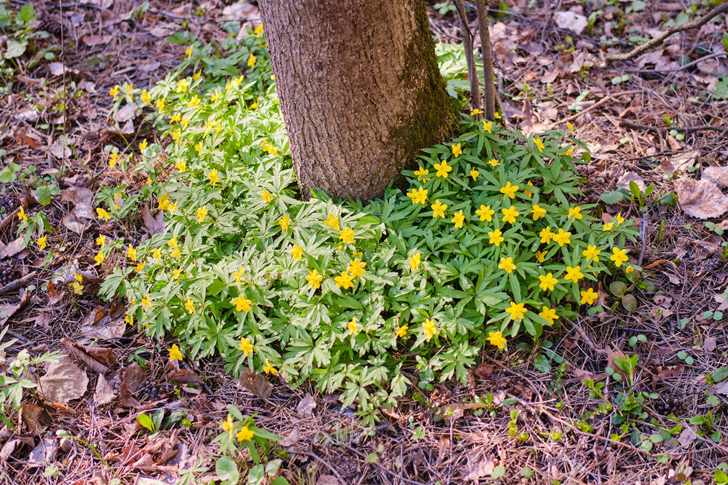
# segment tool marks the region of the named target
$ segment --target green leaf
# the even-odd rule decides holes
[[[153,421],[152,418],[147,415],[143,413],[142,413],[138,415],[137,420],[139,424],[151,432],[155,432],[155,426]]]
[[[278,477],[271,482],[271,485],[290,485],[289,481],[286,478],[282,477]]]
[[[505,466],[501,465],[497,465],[494,469],[491,474],[492,479],[497,479],[502,477],[505,475],[506,471]]]
[[[229,481],[236,484],[239,478],[239,473],[237,465],[234,460],[228,457],[222,457],[217,460],[215,468],[216,473],[220,479]]]
[[[538,370],[543,373],[549,373],[551,370],[549,359],[543,354],[538,354],[534,359],[534,367]]]
[[[620,281],[615,281],[610,284],[609,288],[611,293],[616,297],[620,298],[626,294],[628,288],[626,284]]]
[[[612,191],[602,194],[599,198],[606,204],[611,205],[616,204],[624,200],[625,196],[623,192],[618,190]]]
[[[625,309],[630,312],[634,312],[636,310],[637,306],[637,302],[636,298],[632,295],[631,294],[627,294],[622,297],[622,304]]]
[[[46,206],[50,204],[52,200],[52,196],[59,195],[61,192],[59,187],[55,184],[47,184],[39,187],[35,189],[34,194],[35,197],[41,205]]]
[[[728,378],[728,367],[722,367],[713,372],[712,377],[714,382],[720,382]]]
[[[30,3],[23,5],[23,6],[18,13],[17,19],[23,23],[27,23],[31,21],[36,19],[36,12],[34,7]]]
[[[15,58],[19,57],[23,55],[26,49],[27,45],[27,41],[22,41],[10,40],[7,45],[7,48],[4,57],[7,59]]]

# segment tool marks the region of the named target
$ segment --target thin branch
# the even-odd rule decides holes
[[[707,15],[688,23],[674,26],[653,39],[645,43],[638,46],[628,53],[616,54],[610,54],[605,57],[605,64],[617,61],[623,61],[635,58],[644,52],[658,45],[667,38],[677,33],[702,27],[706,23],[718,15],[728,12],[728,1],[710,11]]]
[[[476,6],[478,17],[480,38],[481,42],[481,50],[483,58],[484,86],[484,104],[485,118],[491,120],[495,120],[495,88],[494,79],[493,58],[486,4],[484,0],[476,0]]]
[[[462,34],[462,38],[467,64],[470,81],[471,95],[471,105],[474,110],[480,108],[480,98],[477,74],[475,70],[475,62],[473,57],[472,38],[472,34],[468,26],[466,10],[463,0],[454,0],[458,11],[460,22],[460,29]]]

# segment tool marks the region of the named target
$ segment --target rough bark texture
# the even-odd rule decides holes
[[[386,187],[408,163],[413,163],[420,149],[442,141],[450,134],[455,122],[452,105],[439,72],[423,0],[260,0],[261,11],[282,111],[290,141],[292,155],[300,188],[304,197],[309,197],[311,189],[322,189],[332,196],[371,199],[381,195]]]

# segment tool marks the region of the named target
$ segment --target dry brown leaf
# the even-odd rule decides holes
[[[53,421],[50,415],[43,407],[30,403],[23,403],[21,406],[20,416],[22,417],[22,421],[26,426],[30,434],[34,435],[38,435],[54,422]]]
[[[479,457],[468,464],[467,469],[466,468],[467,474],[464,478],[465,482],[473,482],[477,485],[482,477],[490,477],[496,466],[494,460],[484,460]]]
[[[23,238],[22,236],[5,245],[0,240],[0,259],[11,257],[15,255],[20,252],[23,248]]]
[[[32,450],[28,457],[27,463],[30,468],[45,466],[55,461],[56,454],[59,448],[59,441],[52,435],[50,435],[41,440],[37,446]]]
[[[708,167],[703,170],[701,179],[714,183],[720,187],[728,187],[728,167]]]
[[[630,189],[630,182],[634,181],[642,192],[644,192],[646,188],[645,182],[640,176],[633,172],[628,171],[623,174],[617,181],[616,187],[625,189],[629,191]]]
[[[113,350],[99,347],[87,347],[70,341],[65,338],[61,340],[61,344],[77,359],[99,374],[105,374],[109,371],[109,367],[113,364],[114,360]]]
[[[260,398],[267,399],[272,393],[273,387],[264,375],[256,373],[248,368],[244,368],[241,372],[238,382],[241,386]]]
[[[587,18],[583,15],[570,11],[558,11],[553,14],[553,21],[559,28],[571,31],[579,35],[588,24]]]
[[[136,362],[124,369],[121,378],[121,383],[125,385],[130,393],[135,393],[143,387],[147,377],[147,371]]]
[[[65,404],[72,400],[81,398],[85,393],[88,386],[89,379],[85,371],[84,371],[67,356],[59,361],[50,365],[45,375],[40,378],[40,384],[39,389],[46,400],[61,404]]]
[[[680,445],[684,448],[689,448],[692,444],[698,437],[695,431],[690,426],[686,426],[682,431],[677,440]]]
[[[728,199],[714,183],[704,180],[697,181],[689,178],[679,180],[675,183],[675,187],[679,202],[684,212],[690,216],[700,219],[705,219],[719,217],[728,211]]]
[[[30,300],[31,292],[24,291],[21,296],[20,302],[13,304],[6,304],[0,305],[0,327],[5,324],[5,323],[13,314]]]
[[[170,383],[175,381],[182,384],[190,384],[190,383],[202,385],[203,383],[202,379],[197,375],[189,370],[183,369],[171,370],[167,375],[167,379]]]
[[[313,410],[316,406],[316,402],[311,394],[306,394],[306,396],[301,400],[297,406],[297,414],[303,418],[308,418],[312,417]]]
[[[110,35],[103,36],[99,35],[83,35],[82,40],[86,45],[90,47],[107,44],[113,37]]]
[[[494,365],[491,364],[481,363],[473,371],[473,373],[476,378],[483,380],[489,377],[493,373],[494,369]]]
[[[715,338],[711,337],[706,337],[703,343],[703,347],[707,352],[711,352],[715,350],[717,346],[717,342]]]
[[[106,379],[103,375],[99,375],[93,398],[94,402],[98,405],[105,405],[110,403],[114,400],[115,396],[113,389]]]
[[[156,217],[152,217],[148,206],[145,202],[141,210],[142,219],[143,219],[146,232],[150,235],[160,234],[164,233],[165,228],[164,215],[164,211],[159,210]]]

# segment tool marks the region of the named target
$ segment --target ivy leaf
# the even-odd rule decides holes
[[[534,367],[538,370],[543,373],[549,373],[551,370],[550,363],[547,357],[542,354],[540,354],[535,357],[534,362]]]

